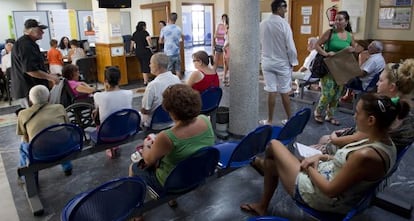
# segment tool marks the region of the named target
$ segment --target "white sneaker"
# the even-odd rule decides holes
[[[282,121],[281,119],[281,124],[283,125],[287,125],[286,124],[288,121],[288,119],[283,119]]]
[[[258,121],[259,125],[271,125],[271,122],[270,124],[268,120],[260,120]]]

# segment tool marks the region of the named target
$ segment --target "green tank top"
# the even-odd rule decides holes
[[[339,39],[338,33],[334,30],[331,37],[329,44],[329,47],[325,50],[328,52],[332,51],[335,52],[341,51],[341,50],[350,46],[352,42],[352,40],[351,33],[347,32],[347,38],[344,40],[340,38]]]
[[[208,126],[208,129],[199,134],[189,138],[183,139],[177,138],[174,134],[171,129],[165,130],[166,134],[173,144],[173,148],[171,152],[163,157],[160,161],[159,167],[156,170],[156,176],[160,184],[164,186],[166,179],[173,169],[178,163],[186,158],[198,150],[204,147],[213,145],[215,141],[215,136],[209,119],[204,115],[200,115],[197,117],[204,120]]]

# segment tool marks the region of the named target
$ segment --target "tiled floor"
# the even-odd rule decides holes
[[[59,220],[62,208],[69,200],[77,194],[95,187],[104,182],[118,177],[127,176],[127,169],[130,162],[130,155],[139,141],[121,147],[121,157],[113,160],[107,159],[104,153],[99,153],[73,161],[74,167],[73,175],[69,177],[64,176],[59,166],[41,171],[40,176],[40,196],[45,208],[45,214],[40,217],[32,216],[22,187],[17,184],[16,166],[17,166],[19,138],[15,134],[15,125],[0,127],[0,192],[0,220],[19,220],[23,221],[40,220]],[[149,221],[170,220],[195,220],[199,221],[212,220],[246,220],[250,215],[239,210],[240,203],[253,201],[258,199],[262,190],[263,180],[251,167],[245,167],[209,183],[177,199],[179,206],[175,209],[171,209],[167,205],[163,205],[145,214],[145,220]],[[398,198],[414,204],[414,149],[410,149],[402,161],[398,170],[391,178],[388,189]],[[269,214],[285,217],[291,220],[312,220],[312,218],[301,211],[281,187],[276,193],[268,210]],[[327,134],[331,131],[338,128],[329,124],[317,124],[311,119],[303,132],[298,138],[298,141],[307,144],[314,144],[322,134]],[[408,220],[375,207],[371,207],[355,218],[355,220]],[[266,114],[266,96],[261,83],[259,96],[260,102],[259,115],[263,118]],[[338,119],[342,122],[344,127],[352,125],[354,120],[350,114],[338,113]],[[281,119],[284,114],[278,97],[275,113],[276,119]],[[304,107],[313,107],[309,105],[296,102],[292,102],[292,110],[296,111]],[[229,88],[225,87],[222,104],[229,104]],[[141,102],[141,97],[137,96],[134,100],[133,107],[138,108]],[[316,99],[312,94],[307,99]],[[4,189],[4,184],[10,185]]]

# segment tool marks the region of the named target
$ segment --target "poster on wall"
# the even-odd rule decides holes
[[[82,40],[88,40],[88,42],[95,42],[96,28],[97,30],[95,23],[93,13],[92,11],[77,11],[78,26],[79,30],[80,38]]]
[[[404,29],[402,30],[410,29],[411,18],[412,16],[412,11],[411,7],[390,7],[388,8],[380,8],[379,13],[378,23],[378,27],[384,29]]]

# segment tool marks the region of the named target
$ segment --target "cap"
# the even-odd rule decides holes
[[[24,25],[26,29],[38,27],[42,29],[47,29],[48,27],[48,26],[40,24],[39,22],[34,19],[29,19],[25,21]]]

